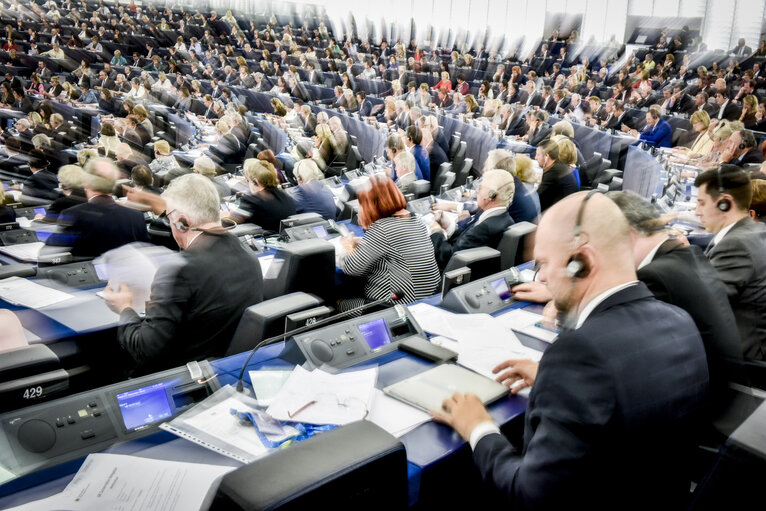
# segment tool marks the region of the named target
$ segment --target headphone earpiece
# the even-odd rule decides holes
[[[747,148],[747,145],[744,143],[740,143],[739,148],[739,150],[743,150]]]
[[[723,212],[729,211],[731,207],[731,201],[728,200],[730,199],[723,198],[722,199],[718,201],[717,206],[718,209]]]
[[[487,195],[489,199],[494,200],[497,196],[497,191],[493,190],[491,191],[489,191]]]
[[[174,226],[181,232],[188,232],[190,228],[185,218],[181,217],[177,222],[174,222]]]
[[[580,253],[575,253],[570,258],[566,266],[566,273],[573,279],[579,279],[587,277],[590,272],[590,268],[585,258],[584,259]]]

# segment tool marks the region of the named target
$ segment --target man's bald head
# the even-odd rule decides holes
[[[563,199],[547,210],[540,223],[537,232],[534,255],[540,270],[539,275],[541,280],[547,284],[556,306],[561,312],[575,316],[582,310],[582,306],[603,292],[636,279],[632,255],[632,247],[629,226],[619,208],[609,199],[599,193],[593,194],[584,202],[589,192],[580,192]],[[579,229],[575,228],[580,217]],[[574,261],[580,264],[569,266]]]

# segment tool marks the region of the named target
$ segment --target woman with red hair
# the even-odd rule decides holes
[[[401,293],[397,303],[408,303],[434,294],[440,282],[440,276],[426,225],[406,210],[406,202],[403,195],[390,178],[381,174],[370,176],[370,188],[359,193],[359,223],[366,231],[364,238],[343,238],[343,244],[348,254],[341,258],[339,266],[348,275],[364,277],[364,299],[343,300],[340,304],[341,309],[348,310],[365,302],[389,297],[394,292]]]

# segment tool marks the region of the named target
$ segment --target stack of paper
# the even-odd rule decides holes
[[[37,241],[39,242],[21,243],[13,245],[0,247],[0,252],[10,256],[20,261],[29,262],[37,262],[38,260],[41,249],[45,246],[45,242]]]
[[[479,373],[494,379],[496,375],[492,374],[492,369],[502,362],[511,359],[529,359],[538,361],[543,353],[524,346],[509,327],[498,319],[486,314],[456,314],[422,303],[409,307],[419,325],[428,332],[448,339],[432,339],[432,341],[458,353],[458,363]]]
[[[431,415],[417,408],[385,394],[380,390],[374,389],[373,393],[372,404],[367,420],[371,421],[394,436],[400,437],[420,425],[431,420]]]
[[[56,290],[19,277],[11,277],[0,281],[0,298],[10,303],[23,306],[34,309],[37,309],[59,303],[74,297],[70,294]]]
[[[207,509],[211,502],[221,477],[234,467],[168,461],[113,454],[90,454],[74,478],[60,494],[14,508],[8,511],[48,511],[54,509],[77,511],[93,510],[112,511],[132,510],[137,511],[181,511]]]
[[[520,309],[515,309],[495,318],[508,328],[546,342],[551,343],[555,341],[559,333],[540,325],[543,319],[542,315],[537,314]]]
[[[297,365],[267,410],[267,413],[277,420],[309,423],[342,425],[364,419],[369,413],[373,391],[377,378],[378,371],[377,367],[359,371],[331,374],[318,369],[309,371]]]

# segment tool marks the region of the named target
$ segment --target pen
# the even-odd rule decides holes
[[[559,329],[555,327],[549,326],[542,322],[536,322],[534,325],[535,327],[540,328],[553,333],[557,334],[561,333]]]

